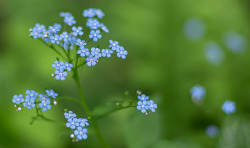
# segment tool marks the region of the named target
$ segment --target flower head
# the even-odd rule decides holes
[[[157,104],[155,104],[153,100],[149,100],[147,103],[148,105],[148,109],[152,111],[153,112],[155,112],[156,107],[157,109]]]
[[[55,79],[58,80],[65,80],[65,77],[68,75],[67,72],[66,72],[62,69],[56,69],[55,72]]]
[[[207,136],[211,137],[212,138],[216,137],[217,135],[218,137],[219,130],[217,126],[213,125],[209,125],[206,129],[206,132]]]
[[[125,59],[127,54],[128,54],[126,49],[125,51],[124,48],[125,47],[120,46],[116,49],[117,53],[117,57],[124,59]]]
[[[113,50],[117,50],[118,46],[119,48],[119,43],[116,41],[109,40],[110,45],[108,46]]]
[[[97,59],[97,57],[93,57],[91,54],[87,59],[86,57],[87,66],[95,66],[96,65],[98,57]]]
[[[53,65],[52,63],[52,67],[54,67],[54,68],[59,70],[60,69],[65,69],[66,67],[64,62],[62,61],[58,62],[60,61],[55,61]]]
[[[141,111],[142,113],[146,113],[146,109],[147,111],[149,109],[147,101],[138,101],[137,104],[137,109]]]
[[[100,40],[102,36],[100,33],[100,30],[91,30],[89,37],[91,40],[92,38],[94,42],[97,42],[99,38]]]
[[[84,48],[83,46],[79,48],[81,49],[77,51],[77,55],[78,54],[82,57],[89,56],[90,55],[89,50],[88,48]]]
[[[24,99],[22,94],[18,94],[20,95],[14,95],[12,101],[12,102],[16,104],[20,104],[20,103],[24,102]]]
[[[107,33],[109,33],[109,29],[102,23],[101,22],[100,26],[103,31]]]
[[[66,23],[70,26],[73,26],[71,25],[76,24],[76,21],[75,21],[73,16],[69,15],[71,16],[65,16],[64,21]]]
[[[53,91],[55,90],[49,89],[51,90],[46,90],[47,95],[53,98],[55,98],[59,95]]]
[[[203,99],[205,97],[206,93],[205,88],[199,85],[196,85],[190,89],[190,91],[192,98],[194,101]]]
[[[83,35],[83,31],[82,30],[83,28],[79,26],[79,27],[72,26],[74,27],[72,27],[73,33],[74,36],[81,35],[79,36]]]
[[[79,39],[76,40],[76,45],[81,46],[79,47],[83,47],[88,44],[83,40]]]
[[[140,101],[144,101],[149,99],[149,97],[144,94],[140,95],[137,96],[137,97]]]
[[[86,25],[88,27],[91,29],[96,29],[101,26],[100,25],[100,24],[98,20],[96,19],[88,19]]]
[[[92,56],[97,58],[97,59],[101,57],[100,49],[98,48],[92,47],[91,50],[91,54]]]
[[[35,100],[38,95],[38,93],[33,90],[26,90],[26,94],[25,98],[28,99]]]
[[[35,107],[36,105],[35,104],[35,100],[33,99],[25,99],[25,102],[23,104],[24,107],[27,107],[27,109],[31,109]]]
[[[95,9],[91,8],[87,9],[83,11],[83,15],[84,17],[88,17],[91,18],[95,16]]]
[[[63,63],[65,64],[65,69],[67,69],[67,71],[71,71],[73,66],[73,64],[67,62]]]
[[[77,118],[69,118],[67,124],[66,122],[66,127],[73,129],[75,129],[78,125],[79,127],[79,123]]]
[[[76,116],[75,112],[74,114],[73,111],[69,111],[64,113],[65,119],[67,119],[67,120],[71,118],[75,118]]]
[[[78,127],[77,128],[74,132],[74,135],[76,135],[76,138],[79,140],[87,139],[87,134],[88,130],[86,128]]]
[[[102,49],[102,57],[111,57],[111,55],[113,52],[113,50],[107,49]]]
[[[52,36],[50,37],[50,41],[52,44],[56,44],[55,43],[59,45],[61,40],[62,40],[62,37],[58,35],[54,35],[56,36]]]
[[[231,101],[227,101],[229,100],[225,101],[223,105],[222,106],[222,110],[227,114],[231,114],[236,112],[236,109],[235,102]]]
[[[78,119],[79,125],[80,126],[82,127],[89,126],[88,120],[85,118],[80,118]]]
[[[44,99],[46,100],[40,101],[42,102],[38,104],[38,106],[40,109],[41,107],[44,112],[48,110],[49,109],[51,109],[51,104],[50,106],[51,103],[49,99]]]

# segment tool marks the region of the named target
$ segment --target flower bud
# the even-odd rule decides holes
[[[71,133],[70,138],[74,138],[74,134],[72,134]]]
[[[53,103],[55,105],[57,105],[57,101],[54,100]]]

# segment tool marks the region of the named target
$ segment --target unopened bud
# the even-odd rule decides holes
[[[55,105],[57,105],[57,101],[54,100],[53,103]]]
[[[18,107],[16,111],[21,111],[21,107]]]
[[[17,106],[18,105],[14,105],[15,109]]]
[[[70,138],[74,138],[74,134],[72,134],[71,133]]]
[[[30,33],[33,29],[31,28],[29,29]]]
[[[77,139],[74,141],[78,142],[80,140]]]
[[[143,93],[139,90],[138,90],[135,92],[139,95],[141,95]]]
[[[145,115],[148,115],[150,113],[146,112]]]
[[[56,74],[52,73],[51,76],[54,77],[55,75]]]

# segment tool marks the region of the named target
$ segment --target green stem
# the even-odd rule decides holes
[[[95,119],[90,120],[93,122],[91,122],[95,130],[96,135],[104,148],[109,148],[109,145],[108,144],[103,137],[101,133],[99,128]]]
[[[116,108],[101,115],[96,118],[96,120],[98,120],[106,116],[108,116],[108,115],[120,110],[132,107],[137,107],[135,106],[124,106],[126,107],[122,107]]]

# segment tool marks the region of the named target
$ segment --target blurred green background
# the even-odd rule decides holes
[[[76,143],[72,143],[67,130],[63,126],[41,120],[36,121],[33,125],[29,125],[32,116],[35,116],[35,110],[16,112],[11,101],[14,94],[24,94],[26,89],[35,90],[44,94],[44,88],[54,89],[61,96],[68,96],[79,97],[75,84],[69,76],[65,81],[56,81],[50,76],[53,71],[51,65],[55,60],[56,54],[50,49],[37,40],[30,39],[28,30],[38,22],[47,26],[62,22],[58,12],[71,12],[75,17],[77,22],[83,23],[82,10],[92,7],[102,9],[106,16],[101,21],[109,28],[110,33],[102,38],[106,42],[110,39],[116,40],[129,51],[126,61],[117,58],[105,59],[99,62],[95,67],[85,68],[80,73],[85,97],[91,109],[103,103],[116,99],[121,99],[125,91],[129,91],[131,96],[135,96],[135,92],[138,88],[151,97],[159,105],[156,113],[145,116],[135,109],[122,110],[111,115],[99,122],[102,134],[111,146],[117,148],[244,148],[250,148],[250,66],[249,49],[239,55],[228,50],[222,41],[222,37],[225,32],[234,31],[245,37],[249,42],[250,32],[250,3],[246,0],[127,0],[120,1],[114,0],[0,0],[0,92],[1,96],[0,103],[0,148],[62,148],[85,147],[101,147],[95,135],[90,132],[88,140]],[[201,18],[206,29],[204,36],[200,40],[194,41],[187,39],[183,32],[183,26],[186,21],[193,17]],[[225,58],[219,66],[212,66],[206,59],[203,48],[206,42],[215,41],[222,48]],[[46,117],[63,121],[63,108],[70,108],[80,115],[81,111],[78,106],[69,102],[60,103],[45,113]],[[206,88],[207,93],[203,106],[197,106],[193,103],[189,92],[190,88],[198,83]],[[229,116],[221,111],[221,106],[226,99],[236,101],[237,113]],[[205,132],[206,127],[211,124],[218,125],[220,134],[215,138],[208,137]]]

